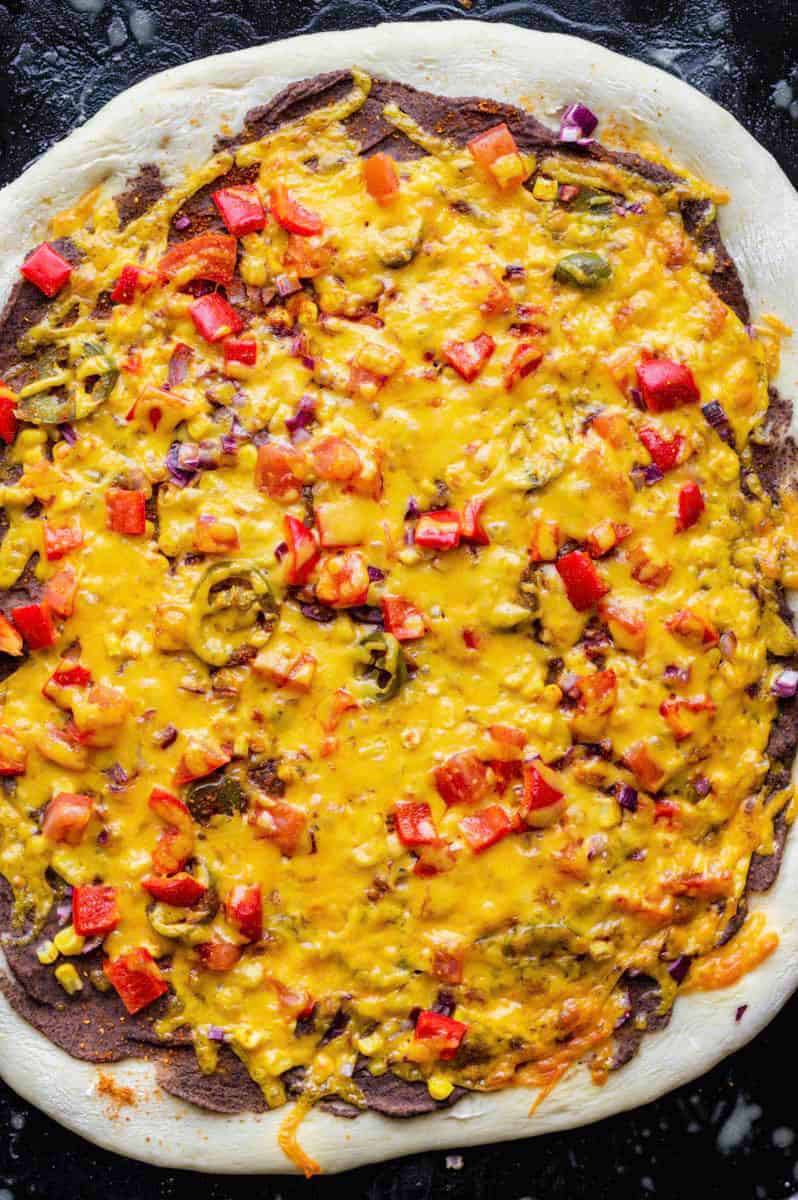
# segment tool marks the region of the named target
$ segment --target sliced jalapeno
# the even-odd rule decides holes
[[[554,273],[556,280],[561,283],[571,284],[584,289],[590,289],[595,288],[606,282],[611,278],[612,272],[609,262],[601,255],[594,252],[584,251],[579,251],[568,255],[559,261]]]
[[[250,642],[257,630],[269,637],[276,623],[278,608],[266,572],[253,564],[238,559],[214,563],[205,572],[194,590],[186,633],[188,644],[197,657],[212,666],[223,667],[238,649]]]
[[[383,701],[389,700],[396,695],[407,680],[407,665],[400,643],[392,634],[381,631],[373,631],[360,640],[356,652],[357,689],[363,697]]]
[[[56,425],[71,421],[75,416],[75,408],[73,400],[68,397],[58,395],[54,393],[43,392],[19,399],[17,405],[17,413],[22,420],[38,425]]]
[[[151,927],[162,936],[181,941],[192,945],[207,939],[207,934],[203,927],[215,916],[219,906],[219,899],[206,864],[198,859],[193,874],[198,881],[204,884],[207,890],[201,900],[193,908],[175,907],[160,901],[155,902],[148,907],[147,916]]]

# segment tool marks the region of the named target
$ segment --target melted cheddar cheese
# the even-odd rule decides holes
[[[15,780],[0,803],[0,868],[14,887],[20,919],[42,926],[58,878],[74,889],[112,887],[117,924],[103,939],[108,963],[131,962],[170,990],[159,1033],[189,1028],[203,1069],[213,1071],[220,1037],[240,1056],[272,1106],[285,1101],[284,1072],[305,1067],[309,1099],[333,1092],[362,1104],[353,1066],[425,1080],[437,1100],[458,1084],[486,1090],[521,1082],[547,1087],[590,1050],[597,1081],[610,1063],[610,1035],[627,1008],[622,976],[632,968],[656,979],[667,1010],[684,978],[705,989],[756,965],[777,941],[761,922],[716,950],[740,902],[752,853],[769,849],[773,817],[790,798],[767,787],[769,733],[778,709],[770,684],[796,641],[779,614],[776,585],[797,580],[795,507],[773,505],[761,489],[740,491],[741,453],[766,412],[773,323],[754,337],[709,286],[713,262],[684,231],[679,202],[712,194],[700,181],[660,189],[615,166],[561,155],[500,157],[496,170],[417,127],[395,107],[384,115],[427,152],[394,166],[398,189],[381,203],[367,188],[359,148],[342,122],[364,102],[370,82],[358,73],[350,98],[204,163],[123,229],[112,197],[99,190],[53,223],[81,252],[67,284],[20,347],[20,369],[5,378],[23,421],[5,457],[19,475],[0,489],[10,526],[0,549],[0,587],[12,588],[33,554],[40,585],[77,583],[73,604],[55,608],[53,643],[32,650],[3,686],[3,771]],[[234,170],[275,213],[278,192],[320,219],[316,234],[289,233],[278,218],[238,238],[237,277],[225,292],[247,324],[234,338],[256,344],[253,364],[203,336],[192,312],[204,293],[226,295],[188,258],[168,271],[184,204]],[[700,397],[660,408],[641,391],[641,363],[685,366]],[[201,898],[165,909],[142,881],[190,875]],[[47,834],[47,809],[60,795],[89,797],[89,818]],[[69,926],[39,956],[56,970],[76,961],[85,939]],[[144,495],[143,533],[114,516],[109,492]],[[143,272],[131,303],[107,303],[126,263]],[[79,530],[80,544],[48,559],[46,530]],[[172,822],[149,799],[156,788],[186,803]],[[61,972],[66,991],[107,985]],[[247,894],[259,910],[247,925],[237,900]],[[711,404],[722,405],[722,427],[706,420]],[[69,683],[75,664],[92,678]]]

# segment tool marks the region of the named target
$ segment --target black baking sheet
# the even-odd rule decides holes
[[[353,27],[399,18],[438,20],[467,17],[514,22],[525,27],[577,34],[667,69],[699,87],[727,108],[773,153],[794,183],[798,183],[798,2],[789,0],[572,0],[453,3],[278,0],[7,0],[0,2],[0,184],[10,181],[30,162],[121,90],[155,71],[207,54],[233,50],[294,33]],[[207,1177],[146,1167],[93,1148],[21,1101],[0,1083],[0,1200],[196,1200],[338,1200],[483,1200],[643,1200],[648,1196],[679,1200],[777,1200],[798,1193],[798,1101],[795,1087],[798,1001],[794,1000],[755,1042],[701,1079],[646,1107],[573,1132],[489,1147],[421,1155],[311,1182],[282,1177]],[[719,1020],[732,1019],[718,994]]]

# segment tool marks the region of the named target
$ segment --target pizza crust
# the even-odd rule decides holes
[[[794,273],[798,255],[798,197],[772,157],[726,112],[682,82],[658,70],[575,38],[471,21],[395,24],[344,32],[319,34],[198,61],[166,72],[125,92],[1,192],[0,212],[0,308],[12,290],[23,248],[43,239],[50,215],[73,204],[89,188],[102,185],[119,192],[142,163],[156,163],[168,185],[209,156],[219,129],[237,132],[246,113],[298,79],[356,64],[370,72],[451,96],[478,94],[531,107],[544,119],[572,99],[583,100],[602,117],[618,116],[646,131],[677,163],[732,192],[732,202],[719,218],[723,237],[739,269],[753,312],[771,311],[798,327]],[[300,1126],[301,1145],[328,1173],[411,1152],[519,1138],[580,1125],[647,1102],[698,1075],[747,1042],[776,1014],[798,983],[798,841],[789,837],[780,874],[771,891],[751,905],[764,908],[781,944],[762,966],[728,990],[679,997],[668,1029],[644,1039],[639,1055],[598,1088],[584,1067],[574,1069],[529,1118],[534,1092],[520,1088],[492,1094],[471,1093],[449,1110],[398,1122],[369,1112],[350,1123],[315,1109]],[[227,1117],[200,1110],[160,1091],[152,1064],[132,1059],[105,1069],[71,1058],[21,1019],[0,995],[1,1075],[16,1091],[73,1130],[104,1147],[157,1165],[223,1172],[284,1172],[292,1168],[277,1144],[277,1130],[287,1110]],[[785,343],[779,387],[784,397],[797,399],[798,347]],[[98,1087],[101,1073],[135,1092],[136,1103],[122,1106]]]

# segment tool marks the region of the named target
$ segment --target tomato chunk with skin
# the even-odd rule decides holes
[[[133,1015],[151,1004],[169,989],[150,953],[145,947],[139,947],[113,960],[105,960],[102,970],[117,992],[129,1014]]]
[[[176,244],[159,261],[159,271],[169,279],[186,274],[186,282],[197,278],[224,285],[232,284],[237,260],[237,242],[235,236],[213,233],[206,233]]]
[[[142,536],[146,530],[146,499],[143,491],[112,488],[105,493],[106,515],[106,524],[109,529],[128,536]]]
[[[347,550],[335,553],[327,557],[320,566],[316,586],[316,595],[319,601],[334,608],[344,608],[357,606],[366,602],[370,581],[366,561],[361,551]]]
[[[197,739],[188,745],[181,758],[174,776],[175,786],[180,786],[206,776],[229,762],[232,756],[225,748],[205,739]]]
[[[422,515],[417,522],[414,533],[414,540],[416,544],[434,550],[444,551],[457,548],[460,542],[461,534],[461,517],[459,513],[453,510],[437,510]]]
[[[505,367],[503,377],[503,383],[506,390],[511,391],[519,381],[529,376],[541,365],[544,355],[534,343],[520,343],[515,349],[509,361]]]
[[[683,364],[663,359],[647,359],[637,365],[636,371],[638,383],[645,406],[650,412],[663,412],[700,401],[700,392],[689,367]]]
[[[72,915],[75,932],[81,936],[104,936],[113,931],[119,923],[120,918],[115,887],[107,885],[85,885],[73,888],[72,899]]]
[[[71,616],[74,610],[74,603],[78,587],[78,579],[74,571],[69,567],[65,567],[54,575],[48,582],[45,588],[43,600],[47,607],[58,616],[65,618]]]
[[[250,943],[261,940],[263,929],[262,892],[260,884],[246,885],[240,884],[234,886],[225,903],[225,912],[228,920]]]
[[[238,185],[220,189],[212,193],[212,199],[229,233],[237,237],[261,231],[265,227],[266,214],[258,192],[254,185]]]
[[[235,335],[243,329],[243,321],[236,311],[224,297],[214,292],[201,297],[193,302],[189,308],[189,313],[198,332],[203,339],[212,344],[221,341],[230,335]]]
[[[94,799],[88,795],[60,792],[47,805],[41,827],[42,835],[52,841],[76,846],[80,843],[93,813]]]
[[[24,745],[18,738],[13,729],[6,725],[0,725],[0,777],[12,777],[25,774],[27,765],[27,751]]]
[[[206,885],[188,873],[182,871],[170,876],[149,875],[142,880],[142,887],[157,900],[178,907],[184,907],[192,905],[204,895],[207,890]]]
[[[490,543],[490,538],[481,521],[482,512],[487,501],[483,497],[469,500],[464,507],[461,525],[461,539],[474,545],[486,545]]]
[[[650,427],[643,427],[638,434],[639,439],[648,451],[652,460],[659,470],[666,473],[675,468],[679,463],[685,443],[685,438],[677,432],[670,440],[666,439],[656,430]]]
[[[402,845],[409,847],[434,844],[439,839],[432,817],[430,805],[423,801],[398,801],[393,811],[396,832]]]
[[[298,850],[304,837],[307,824],[307,816],[301,809],[278,798],[271,798],[268,805],[258,809],[252,819],[257,836],[263,837],[273,842],[283,855],[291,857]]]
[[[447,806],[461,803],[472,804],[477,803],[487,795],[491,787],[488,767],[472,751],[464,751],[451,756],[440,766],[435,769],[434,778],[437,790]]]
[[[711,646],[717,644],[719,640],[719,635],[712,622],[690,609],[683,609],[665,620],[665,625],[669,632],[693,641],[697,641],[706,646]]]
[[[129,305],[133,303],[137,292],[145,292],[150,289],[157,280],[157,276],[152,272],[133,264],[127,264],[122,269],[111,294],[111,300],[115,303],[119,303]]]
[[[501,123],[481,133],[468,142],[467,147],[472,156],[481,168],[487,172],[502,189],[518,186],[524,179],[526,172],[516,141],[506,123]]]
[[[0,652],[11,656],[18,657],[23,653],[23,641],[21,635],[5,617],[0,614]]]
[[[551,778],[553,773],[544,768],[540,763],[533,761],[523,763],[523,780],[524,790],[522,810],[524,816],[559,805],[565,794],[554,785]]]
[[[254,366],[257,362],[257,342],[253,339],[236,339],[231,337],[226,339],[223,344],[223,352],[225,364],[237,364],[247,366]]]
[[[272,189],[270,195],[270,206],[272,215],[279,225],[290,233],[305,236],[316,236],[323,232],[323,221],[319,215],[300,204],[284,184],[278,183]]]
[[[630,747],[624,757],[624,762],[633,773],[639,786],[649,792],[657,792],[664,782],[665,773],[655,761],[645,743],[639,742]]]
[[[73,268],[71,264],[64,258],[48,243],[42,243],[26,260],[20,268],[21,274],[47,297],[52,299],[60,291],[70,278]]]
[[[49,606],[45,603],[20,606],[12,609],[10,614],[14,624],[21,634],[29,649],[34,650],[48,647],[55,643],[58,635],[52,620]]]
[[[454,1058],[460,1045],[468,1032],[467,1024],[431,1010],[422,1010],[417,1018],[414,1037],[419,1041],[435,1041],[439,1059],[446,1061]]]
[[[683,532],[695,525],[705,508],[705,502],[700,487],[693,481],[689,481],[681,487],[678,498],[678,512],[676,524],[676,532]]]
[[[332,434],[315,445],[311,451],[311,456],[315,470],[321,479],[342,482],[348,482],[354,479],[361,473],[362,467],[360,456],[347,440]]]
[[[577,549],[559,558],[555,565],[564,585],[569,601],[578,612],[586,611],[599,601],[610,589],[598,572],[588,554]]]
[[[407,641],[416,640],[424,636],[426,632],[426,625],[423,613],[409,601],[401,597],[388,595],[384,595],[381,600],[385,629],[400,641]]]
[[[217,939],[200,944],[197,948],[197,952],[202,964],[205,969],[217,972],[225,972],[233,968],[239,960],[242,952],[237,944]]]
[[[443,348],[442,353],[445,360],[466,382],[473,382],[480,374],[495,351],[495,342],[488,334],[482,333],[470,341],[457,341],[446,344]]]
[[[64,557],[72,551],[79,548],[83,545],[83,534],[80,526],[55,526],[47,522],[44,527],[44,534],[45,556],[48,561],[57,561]]]
[[[367,191],[381,205],[390,204],[399,191],[399,180],[394,161],[390,156],[382,152],[378,152],[365,159],[363,166],[364,179]]]
[[[320,556],[320,549],[315,533],[293,516],[286,515],[285,520],[286,539],[289,549],[287,580],[291,585],[301,585],[307,582]]]
[[[490,805],[471,816],[463,818],[460,822],[460,828],[466,840],[474,853],[481,853],[496,844],[512,831],[513,825],[504,809],[499,805]]]
[[[271,441],[259,445],[255,473],[255,486],[260,490],[265,490],[273,500],[283,503],[292,503],[300,497],[303,483],[307,476],[308,470],[304,454],[296,448],[283,443]]]

